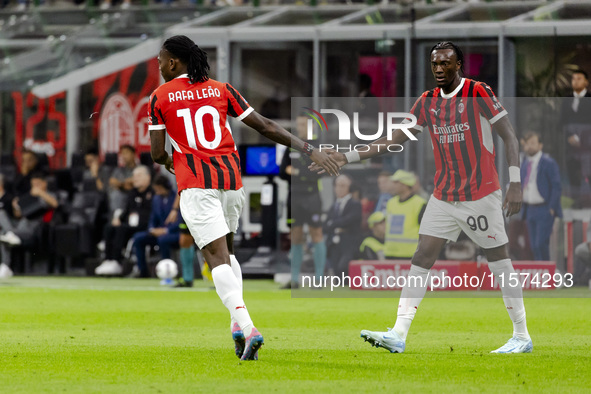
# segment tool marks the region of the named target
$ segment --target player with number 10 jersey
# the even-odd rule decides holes
[[[194,84],[190,82],[188,75],[183,74],[156,89],[150,97],[149,106],[149,130],[166,130],[169,136],[174,150],[173,157],[179,192],[188,188],[237,190],[242,187],[239,158],[228,119],[228,115],[241,120],[253,111],[245,99],[228,83],[224,83],[210,79],[202,83]]]
[[[243,299],[241,267],[234,254],[233,235],[236,231],[245,196],[240,175],[240,165],[227,116],[235,117],[273,141],[293,148],[308,155],[310,159],[333,175],[338,174],[338,165],[329,156],[293,135],[274,122],[258,114],[230,84],[218,82],[208,77],[209,66],[206,53],[186,36],[174,36],[164,42],[158,57],[160,72],[166,83],[154,91],[149,100],[149,125],[152,157],[156,163],[163,164],[167,170],[175,173],[179,190],[181,214],[190,232],[211,268],[212,278],[220,298],[229,311],[231,318],[231,334],[234,341],[236,355],[243,360],[258,360],[258,350],[263,343],[263,337],[254,326]],[[167,132],[174,150],[172,160],[165,148],[165,138]]]

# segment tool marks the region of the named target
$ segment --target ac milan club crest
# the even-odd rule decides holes
[[[458,106],[458,111],[460,114],[464,112],[465,106],[463,102],[460,102]]]

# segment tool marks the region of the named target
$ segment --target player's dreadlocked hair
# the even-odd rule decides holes
[[[200,82],[204,82],[209,79],[208,74],[210,67],[207,58],[207,53],[196,45],[191,39],[183,35],[177,35],[167,39],[163,44],[163,48],[182,61],[187,64],[188,77],[191,83]]]
[[[460,70],[463,75],[464,73],[464,56],[462,51],[458,46],[451,42],[447,41],[443,41],[438,43],[434,45],[430,52],[431,53],[435,50],[447,49],[451,49],[454,50],[455,54],[456,54],[457,60],[461,62],[461,65]]]

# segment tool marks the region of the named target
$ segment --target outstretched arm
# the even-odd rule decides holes
[[[356,161],[362,160],[378,156],[388,152],[386,146],[389,145],[396,144],[401,145],[410,139],[406,133],[399,129],[398,129],[393,132],[392,140],[388,140],[387,137],[383,137],[369,144],[368,143],[369,149],[366,151],[358,153],[358,157],[350,152],[347,155],[333,150],[327,150],[332,158],[338,163],[339,167],[342,167],[352,161],[349,160],[353,159]],[[313,172],[324,173],[323,169],[316,165],[312,164],[309,168]],[[416,129],[408,129],[414,135],[418,134],[420,131]]]
[[[242,120],[245,124],[254,129],[262,135],[277,143],[293,148],[310,156],[311,160],[332,175],[339,175],[339,167],[337,163],[326,154],[294,135],[290,133],[275,122],[259,114],[255,111],[253,111]]]
[[[494,123],[493,128],[496,133],[503,139],[507,161],[510,171],[510,175],[514,171],[518,174],[519,166],[519,144],[512,126],[507,116],[504,116]],[[508,217],[520,212],[522,201],[521,181],[513,176],[512,177],[509,188],[507,191],[503,205],[503,209],[507,208],[506,216]],[[511,167],[515,167],[517,170],[512,170]]]

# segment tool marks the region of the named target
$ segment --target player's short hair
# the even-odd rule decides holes
[[[123,150],[128,150],[134,153],[136,152],[135,147],[132,146],[128,144],[125,144],[120,146],[120,153]]]
[[[588,74],[583,70],[581,69],[577,69],[573,71],[573,75],[576,74],[582,74],[585,78],[586,79],[588,80]]]
[[[156,175],[153,181],[153,185],[162,187],[169,191],[172,190],[172,186],[170,181],[166,176],[159,174],[157,175]]]
[[[167,39],[162,46],[167,51],[187,65],[188,76],[191,83],[200,82],[204,82],[209,79],[208,74],[210,67],[207,58],[207,53],[199,47],[189,38],[183,35],[177,35]]]
[[[387,171],[381,171],[378,175],[378,177],[386,177],[390,178],[392,175],[392,173]]]
[[[536,137],[538,142],[538,143],[542,143],[541,135],[539,133],[535,132],[527,132],[522,140],[527,141],[532,138]]]
[[[451,49],[455,52],[458,61],[462,62],[461,63],[460,71],[464,74],[464,56],[462,51],[457,45],[452,42],[448,41],[441,41],[443,42],[439,42],[433,46],[430,52],[431,53],[436,50]]]

